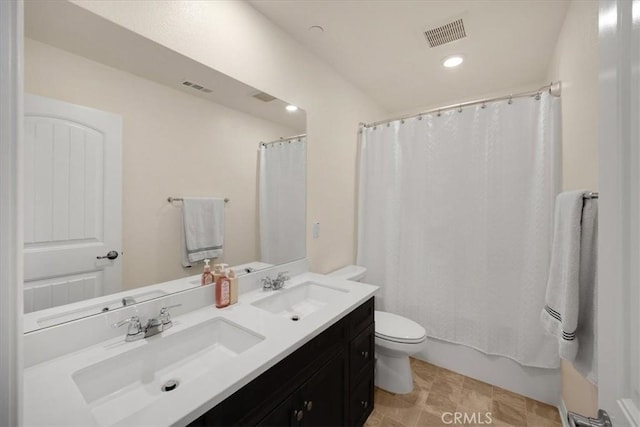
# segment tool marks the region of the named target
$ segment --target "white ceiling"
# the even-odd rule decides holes
[[[344,0],[249,0],[252,5],[389,111],[397,112],[477,98],[481,95],[538,84],[545,81],[549,62],[569,4],[567,0]],[[467,38],[430,49],[422,31],[439,26],[459,17],[464,19]],[[442,59],[452,54],[464,54],[465,62],[457,69],[445,69],[441,64]],[[324,34],[308,30],[313,24],[324,27]]]
[[[263,102],[252,97],[260,91],[154,42],[102,18],[80,7],[65,1],[50,1],[28,0],[25,4],[25,36],[107,65],[139,76],[190,94],[291,128],[296,134],[306,132],[306,115],[303,109],[291,114],[285,111],[286,102],[276,99],[270,102]],[[212,93],[205,93],[183,85],[184,80],[190,81],[211,89]]]

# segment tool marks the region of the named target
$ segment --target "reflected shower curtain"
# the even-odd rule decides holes
[[[306,217],[306,138],[299,138],[294,140],[267,145],[261,145],[259,155],[259,218],[261,261],[272,264],[280,264],[305,257],[306,251],[305,229]]]
[[[358,263],[368,269],[366,282],[381,286],[377,300],[379,309],[404,315],[423,325],[431,337],[469,346],[486,353],[505,356],[527,366],[554,368],[559,366],[557,343],[543,332],[539,320],[549,269],[554,200],[560,185],[560,100],[543,93],[541,98],[516,98],[511,105],[505,101],[445,112],[364,129],[361,142],[359,192]]]

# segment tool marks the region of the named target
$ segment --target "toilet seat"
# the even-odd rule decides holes
[[[426,331],[422,326],[415,322],[402,316],[391,313],[379,311],[375,311],[375,336],[380,339],[400,343],[405,343],[410,344],[423,342],[426,338]]]

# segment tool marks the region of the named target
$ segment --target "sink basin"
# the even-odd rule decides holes
[[[220,318],[215,318],[179,332],[165,337],[161,335],[148,339],[144,345],[82,369],[75,372],[72,377],[89,407],[96,421],[101,425],[111,425],[125,419],[170,393],[179,393],[185,384],[241,354],[262,341],[264,337],[227,320]]]
[[[304,283],[294,287],[273,291],[271,295],[267,297],[252,303],[256,307],[270,312],[274,314],[295,320],[301,319],[340,299],[348,291],[314,283]]]

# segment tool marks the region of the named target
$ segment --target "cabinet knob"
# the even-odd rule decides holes
[[[313,406],[313,402],[311,401],[305,401],[304,403],[304,407],[307,411],[311,411]]]
[[[362,351],[361,354],[363,358],[367,359],[369,355],[369,352],[367,351]]]
[[[298,422],[302,421],[304,414],[303,410],[294,410],[294,416]]]
[[[362,406],[362,407],[366,409],[368,406],[368,401],[363,400],[363,401],[360,402]]]

